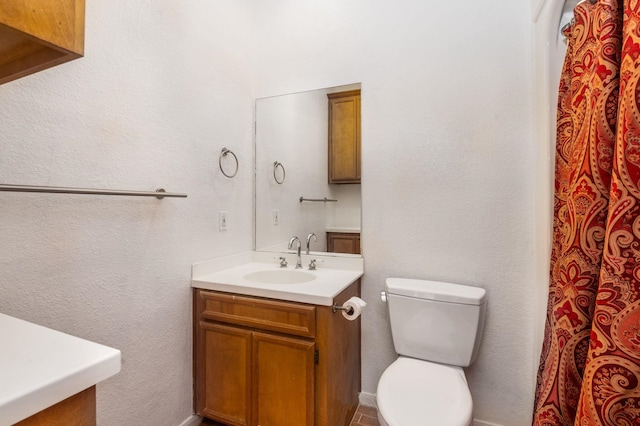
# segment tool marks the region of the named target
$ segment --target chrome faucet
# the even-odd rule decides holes
[[[311,233],[307,236],[306,245],[306,254],[309,255],[310,251],[310,241],[312,237],[314,238],[314,242],[317,242],[317,235],[316,237],[315,233]]]
[[[288,246],[288,250],[293,248],[293,244],[297,241],[298,245],[297,246],[297,262],[295,268],[296,269],[300,269],[302,268],[301,259],[301,243],[298,237],[296,236],[295,236],[290,239]]]

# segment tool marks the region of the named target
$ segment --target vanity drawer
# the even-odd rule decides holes
[[[307,337],[315,337],[316,331],[316,323],[315,306],[297,303],[271,300],[202,290],[198,290],[199,303],[197,303],[200,319],[210,320],[288,334]]]

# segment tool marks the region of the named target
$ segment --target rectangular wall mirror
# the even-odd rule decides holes
[[[360,83],[258,99],[255,106],[255,249],[261,251],[286,252],[289,239],[297,235],[305,251],[308,236],[313,233],[317,237],[310,240],[310,251],[351,256],[360,256],[361,206],[360,150]]]

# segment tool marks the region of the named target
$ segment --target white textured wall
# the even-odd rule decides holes
[[[488,289],[489,305],[484,341],[477,362],[467,371],[478,419],[510,426],[530,424],[533,393],[533,348],[534,244],[535,148],[532,133],[530,2],[524,1],[445,2],[361,0],[345,1],[277,0],[255,3],[257,93],[262,96],[361,81],[362,85],[363,252],[365,257],[364,298],[370,303],[363,317],[363,391],[375,393],[378,376],[394,358],[386,311],[378,296],[386,278],[392,276],[436,279],[480,286]]]
[[[98,386],[98,422],[105,426],[156,425],[176,426],[192,414],[190,265],[195,262],[252,249],[252,132],[253,100],[250,69],[246,57],[249,42],[247,1],[112,0],[87,2],[86,57],[0,87],[0,183],[150,190],[162,186],[170,191],[189,193],[188,199],[154,199],[36,194],[0,193],[0,311],[120,349],[123,355],[122,372]],[[221,176],[216,161],[223,145],[237,152],[241,168],[233,181]],[[217,211],[229,211],[229,232],[217,231]]]
[[[0,87],[0,182],[134,189],[164,188],[189,193],[189,199],[141,199],[0,193],[0,311],[122,349],[124,359],[123,372],[97,387],[100,425],[177,425],[191,414],[191,322],[189,266],[194,262],[250,249],[252,228],[251,119],[254,98],[362,81],[363,163],[363,248],[366,262],[363,295],[370,303],[363,319],[363,391],[374,393],[379,373],[394,359],[385,307],[377,298],[386,277],[397,276],[446,280],[486,287],[490,300],[485,337],[478,361],[468,372],[477,418],[509,426],[528,424],[532,401],[532,324],[535,155],[531,121],[530,6],[527,1],[442,2],[362,0],[182,1],[88,1],[86,57]],[[216,160],[223,145],[235,151],[242,165],[233,181],[220,176]],[[217,232],[217,211],[229,211],[229,232]]]

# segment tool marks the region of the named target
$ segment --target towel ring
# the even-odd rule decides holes
[[[219,167],[224,176],[228,177],[226,178],[231,178],[235,177],[238,171],[239,165],[238,159],[236,155],[231,151],[225,147],[221,149],[221,152],[219,158]],[[222,165],[222,159],[228,155],[226,154],[230,154],[232,155],[234,159],[236,164],[235,167],[235,171],[231,174],[226,173]]]
[[[284,167],[281,162],[275,161],[274,164],[274,169],[273,173],[276,183],[281,184],[284,182],[286,176],[286,172]],[[281,180],[278,179],[277,174],[277,169],[281,167],[282,172],[282,176]]]

